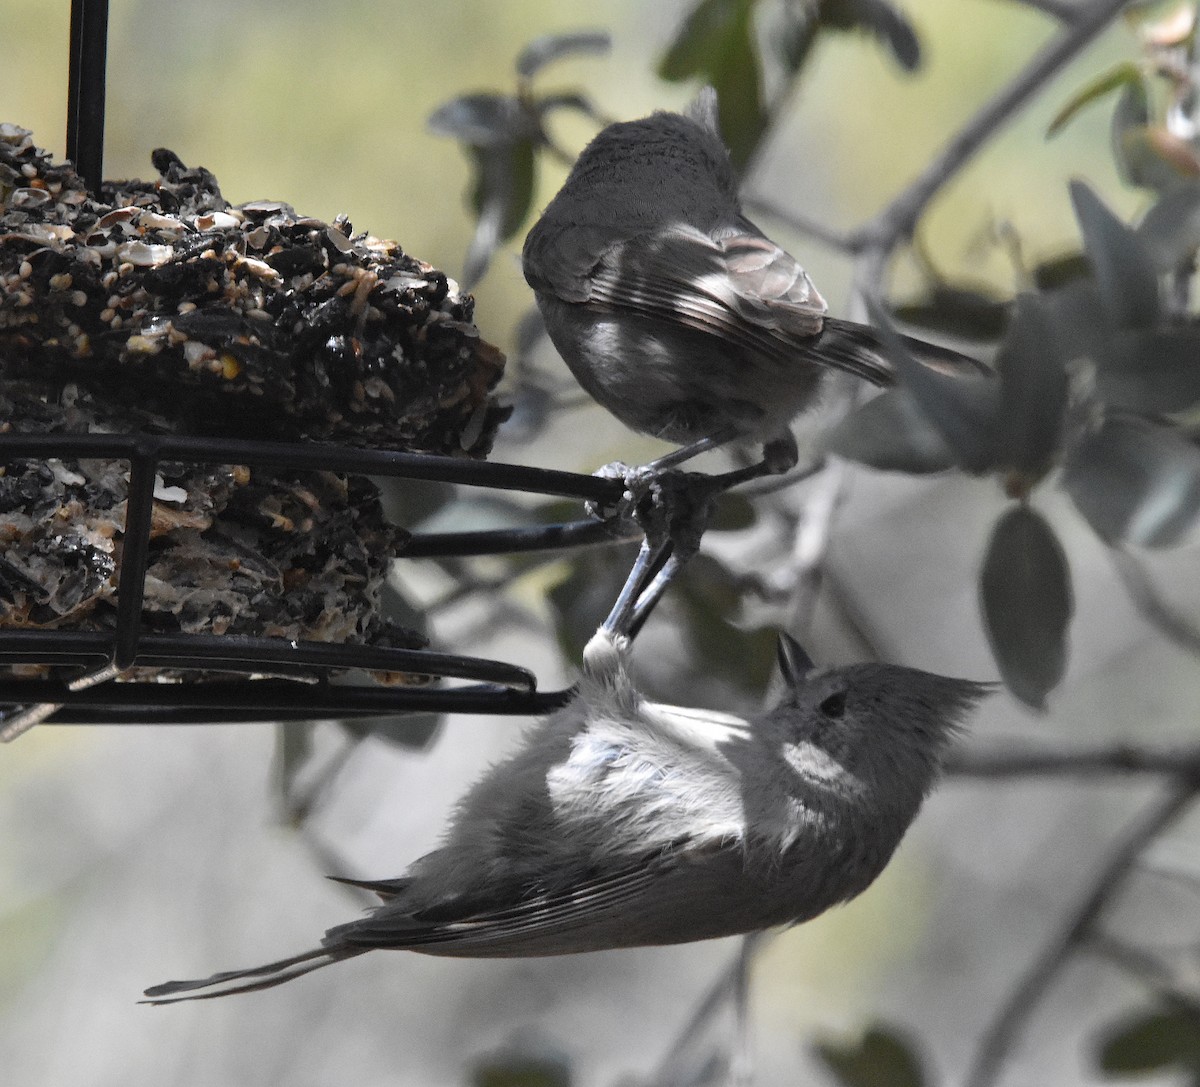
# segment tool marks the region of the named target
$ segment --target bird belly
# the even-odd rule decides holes
[[[793,363],[728,343],[713,335],[641,315],[605,312],[594,305],[539,298],[550,338],[580,384],[598,402],[632,430],[683,445],[732,428],[740,440],[765,441],[779,436],[811,398],[818,374],[800,359]]]

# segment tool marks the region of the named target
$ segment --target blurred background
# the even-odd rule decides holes
[[[331,870],[388,878],[433,846],[461,789],[516,739],[520,720],[453,717],[420,749],[367,739],[344,758],[334,725],[315,729],[308,778],[341,764],[303,821],[280,795],[281,742],[270,727],[40,728],[0,754],[0,1050],[11,1085],[456,1084],[540,1081],[485,1079],[511,1055],[568,1068],[573,1084],[613,1084],[649,1076],[736,949],[733,941],[525,962],[470,962],[378,953],[264,994],[161,1009],[135,1004],[144,986],[299,952],[364,904],[320,877]],[[446,100],[476,90],[512,92],[514,57],[536,35],[596,28],[612,33],[609,55],[566,57],[538,77],[540,87],[583,88],[604,115],[626,119],[687,103],[699,84],[663,82],[655,68],[694,5],[680,1],[340,2],[214,0],[188,5],[112,0],[105,176],[153,176],[149,152],[160,145],[214,172],[228,201],[279,200],[327,221],[338,214],[458,277],[472,232],[469,162],[457,142],[431,134],[426,120]],[[932,800],[883,878],[855,903],[773,939],[753,968],[752,1009],[759,1083],[835,1081],[811,1048],[815,1039],[847,1046],[874,1022],[909,1040],[929,1082],[958,1081],[996,1007],[1069,910],[1153,783],[1046,779],[988,782],[951,778]],[[1045,14],[1005,0],[923,0],[906,6],[922,45],[922,68],[911,75],[864,35],[823,35],[745,189],[830,228],[851,228],[881,207],[1056,30]],[[806,648],[820,662],[880,657],[953,675],[997,677],[975,603],[978,562],[1003,497],[991,479],[911,477],[846,467]],[[1106,109],[1087,110],[1051,141],[1046,127],[1079,84],[1134,52],[1128,29],[1115,24],[950,183],[923,220],[917,239],[942,274],[1006,297],[1019,285],[1008,237],[1020,237],[1030,263],[1079,247],[1065,181],[1085,176],[1123,218],[1147,202],[1117,181]],[[1117,587],[1108,553],[1055,493],[1039,502],[1070,551],[1076,600],[1069,670],[1042,715],[1002,693],[977,718],[974,741],[1182,741],[1193,735],[1200,685],[1195,658],[1158,635]],[[1069,1084],[1095,1080],[1098,1028],[1136,1005],[1143,988],[1104,962],[1084,956],[1061,976],[1009,1065],[1010,1081]],[[582,594],[576,572],[551,564],[524,574],[503,610],[479,600],[440,610],[431,628],[437,644],[533,666],[545,688],[569,684],[573,670],[552,630],[547,592]],[[0,7],[0,119],[32,129],[38,143],[62,155],[65,120],[68,4],[7,0]],[[666,448],[633,434],[570,391],[567,370],[543,347],[537,363],[567,391],[540,426],[502,428],[492,459],[587,471],[615,458],[639,463]],[[1163,840],[1120,898],[1109,922],[1156,946],[1198,947],[1198,824],[1194,817]],[[647,685],[682,702],[754,706],[763,688],[718,678],[699,686],[672,627],[676,603],[638,641]],[[512,354],[518,323],[533,301],[519,270],[520,230],[475,289],[480,334]],[[850,304],[850,260],[786,225],[758,215],[761,225],[803,261],[836,314]],[[753,532],[724,531],[714,545],[728,564],[771,582]],[[575,154],[597,129],[585,116],[553,116],[554,141]],[[925,282],[919,260],[905,254],[894,264],[889,294],[902,300]],[[1197,605],[1193,547],[1163,569]],[[539,160],[534,215],[565,177],[565,165]],[[731,653],[762,624],[743,609],[719,652]],[[405,576],[404,589],[418,600],[438,571],[424,566]],[[727,1040],[728,1020],[717,1019],[698,1052]]]

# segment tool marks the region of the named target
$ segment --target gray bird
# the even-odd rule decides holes
[[[398,949],[458,957],[523,957],[684,942],[745,933],[806,920],[861,893],[884,868],[938,776],[942,752],[988,686],[880,663],[816,671],[795,642],[783,635],[779,653],[787,688],[775,707],[751,718],[658,704],[645,699],[630,680],[627,639],[603,629],[590,641],[576,698],[531,731],[517,752],[491,769],[463,798],[441,847],[417,860],[403,878],[374,882],[348,881],[378,893],[384,902],[363,918],[328,929],[319,948],[262,966],[154,986],[144,994],[155,1004],[264,989],[373,949]]]
[[[789,423],[809,404],[826,369],[844,370],[881,386],[893,383],[894,371],[875,332],[866,326],[829,316],[825,302],[800,264],[742,214],[734,170],[717,130],[715,91],[706,87],[686,116],[666,111],[604,128],[581,153],[563,186],[530,231],[523,247],[523,268],[555,347],[585,390],[630,429],[701,450],[732,440],[769,443],[787,437]],[[978,374],[984,369],[975,359],[905,336],[904,345],[921,362],[952,374]]]

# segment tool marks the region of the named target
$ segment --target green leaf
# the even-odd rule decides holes
[[[566,1058],[558,1055],[518,1051],[500,1053],[480,1060],[472,1070],[471,1087],[570,1087],[572,1080],[570,1063]]]
[[[1132,62],[1122,62],[1088,82],[1071,97],[1051,122],[1047,131],[1047,137],[1054,136],[1077,114],[1085,107],[1114,91],[1134,84],[1143,85],[1143,74],[1140,66]]]
[[[516,60],[516,71],[523,80],[531,78],[547,65],[564,57],[579,54],[595,55],[608,53],[611,49],[611,34],[602,30],[591,30],[541,36],[528,43]]]
[[[430,117],[427,125],[432,133],[457,139],[468,149],[474,168],[470,200],[478,222],[464,261],[463,286],[468,290],[482,277],[499,245],[516,234],[529,212],[533,198],[535,170],[535,149],[547,143],[538,112],[530,109],[517,97],[483,93],[458,97],[438,108]]]
[[[1074,179],[1070,184],[1070,193],[1094,275],[1110,316],[1110,324],[1117,327],[1149,327],[1156,323],[1160,312],[1157,273],[1147,250],[1136,233],[1113,214],[1084,182]]]
[[[1167,547],[1180,543],[1192,532],[1200,515],[1200,451],[1174,428],[1134,417],[1113,415],[1106,418],[1098,429],[1087,434],[1073,446],[1064,465],[1063,484],[1078,509],[1101,538],[1112,546],[1124,543],[1145,547]]]
[[[1192,1009],[1174,1008],[1140,1013],[1126,1018],[1106,1029],[1098,1047],[1098,1059],[1101,1070],[1112,1076],[1125,1076],[1178,1068],[1183,1068],[1200,1075],[1200,1013]]]
[[[908,389],[901,387],[884,391],[846,417],[826,435],[823,445],[828,452],[845,457],[879,470],[921,474],[947,470],[956,464],[953,453],[922,411]]]
[[[744,0],[700,0],[682,24],[675,38],[659,63],[658,76],[669,82],[680,82],[695,77],[704,77],[721,63],[722,53],[729,43],[737,40],[742,34],[745,11],[750,5]]]
[[[1074,607],[1067,557],[1051,528],[1039,514],[1024,505],[1014,505],[1000,518],[989,542],[980,578],[980,599],[990,646],[1005,683],[1018,698],[1035,708],[1044,710],[1045,696],[1057,685],[1065,670],[1067,655],[1067,631]]]
[[[754,0],[701,0],[685,20],[671,46],[659,64],[658,75],[667,81],[676,82],[698,77],[714,87],[718,96],[721,132],[736,168],[742,168],[749,159],[766,129],[767,117],[762,97],[761,74],[753,21]]]
[[[839,1082],[847,1087],[921,1087],[926,1081],[919,1057],[913,1045],[897,1032],[876,1025],[865,1032],[859,1042],[837,1043],[827,1040],[816,1043],[813,1048],[815,1053]]]

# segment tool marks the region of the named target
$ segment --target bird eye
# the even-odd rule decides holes
[[[832,718],[841,718],[844,714],[846,706],[846,691],[839,691],[824,699],[819,705],[818,709],[824,716]]]

